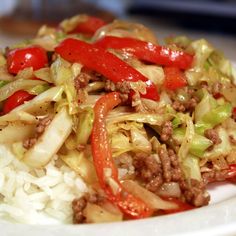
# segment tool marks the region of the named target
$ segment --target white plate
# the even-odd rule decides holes
[[[163,216],[154,217],[149,219],[130,221],[119,223],[100,224],[92,225],[37,225],[32,225],[14,224],[3,221],[0,221],[0,236],[14,236],[18,235],[27,236],[43,236],[50,236],[54,235],[61,236],[106,236],[110,235],[115,236],[129,236],[133,235],[140,236],[164,236],[175,235],[188,236],[209,235],[207,236],[216,235],[236,235],[236,185],[228,183],[222,183],[220,184],[210,185],[210,193],[212,197],[212,201],[209,206],[181,213]]]
[[[211,184],[208,189],[211,196],[211,201],[209,206],[204,207],[176,214],[155,217],[143,220],[138,220],[128,221],[120,223],[98,224],[91,225],[87,224],[81,225],[32,225],[14,224],[0,220],[0,236],[56,236],[130,236],[199,236],[236,236],[236,184],[224,183]]]

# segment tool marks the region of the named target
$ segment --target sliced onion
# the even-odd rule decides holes
[[[17,121],[19,122],[12,122],[7,125],[7,126],[0,129],[0,143],[11,143],[18,142],[24,140],[33,135],[35,128],[35,124],[29,125],[24,124],[26,123],[21,122]]]
[[[145,76],[150,80],[156,85],[162,85],[164,81],[164,73],[163,68],[155,65],[143,65],[143,64],[135,68],[139,71],[139,72]]]
[[[37,123],[37,121],[36,117],[23,111],[19,111],[17,112],[12,112],[5,114],[7,115],[0,116],[0,126],[4,126],[8,124],[10,122],[22,121],[23,122],[26,124],[33,124]]]
[[[102,27],[98,30],[97,31],[94,36],[93,39],[95,41],[105,36],[106,35],[111,35],[121,37],[128,37],[137,38],[144,41],[150,42],[157,45],[157,41],[156,37],[153,32],[144,26],[145,25],[135,23],[118,20],[113,21],[113,22]]]
[[[34,75],[38,78],[45,81],[49,83],[53,83],[53,81],[51,77],[50,70],[49,68],[41,68],[41,69],[34,71]]]
[[[174,182],[170,182],[168,183],[164,183],[160,188],[158,192],[158,195],[165,197],[172,197],[179,198],[181,194],[181,191],[178,183]]]
[[[102,95],[96,95],[90,94],[92,95],[88,95],[85,101],[81,104],[78,106],[82,109],[84,109],[88,107],[94,107],[94,106],[96,102]]]
[[[105,82],[99,81],[94,81],[96,82],[89,83],[87,87],[86,86],[87,92],[93,92],[103,89],[105,86]]]
[[[58,87],[53,87],[49,89],[35,97],[31,100],[17,107],[10,112],[11,113],[13,113],[21,111],[26,111],[32,113],[37,113],[36,111],[41,110],[43,113],[44,111],[45,106],[47,110],[48,106],[46,105],[51,102],[56,102],[60,100],[63,92],[63,87],[61,86],[56,86]],[[39,113],[41,112],[37,112]]]
[[[26,90],[33,87],[37,85],[44,84],[46,83],[44,81],[36,80],[21,80],[19,79],[7,84],[1,88],[0,89],[0,102],[5,100],[6,99],[14,93],[19,90]]]
[[[131,180],[126,180],[122,182],[122,184],[125,188],[128,191],[145,202],[150,208],[158,210],[159,209],[163,209],[161,210],[168,209],[174,209],[179,207],[174,203],[161,199],[160,197],[144,188],[137,183]]]
[[[112,212],[110,212],[104,208],[98,205],[90,203],[89,202],[83,212],[86,219],[87,223],[102,223],[107,222],[122,221],[122,215],[121,213],[117,214],[115,214]]]
[[[167,93],[165,92],[167,91],[162,91],[160,95],[160,99],[159,103],[164,104],[164,105],[171,104],[172,103],[171,99]]]

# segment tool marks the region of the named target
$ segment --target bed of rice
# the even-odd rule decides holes
[[[32,170],[22,162],[19,161],[13,154],[7,146],[0,145],[0,218],[21,223],[34,224],[68,223],[72,223],[72,216],[71,201],[76,197],[80,197],[87,189],[86,185],[80,177],[73,171],[62,163],[59,165],[55,165],[56,157],[43,169]]]

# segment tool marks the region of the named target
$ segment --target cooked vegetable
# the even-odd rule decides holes
[[[101,19],[97,17],[85,15],[81,15],[79,16],[75,16],[69,19],[67,19],[61,22],[59,26],[67,33],[72,34],[81,33],[86,35],[87,36],[91,36],[100,28],[106,24],[106,22]]]
[[[15,80],[15,81],[8,83],[2,87],[0,89],[0,101],[3,101],[19,90],[26,90],[34,87],[38,85],[45,84],[45,82],[37,80]]]
[[[28,67],[32,67],[35,70],[39,69],[46,66],[48,62],[46,51],[42,48],[38,46],[32,46],[27,48],[15,49],[10,51],[7,56],[7,65],[9,73],[16,74],[21,70]]]
[[[36,144],[25,153],[23,160],[27,164],[32,167],[37,168],[44,166],[49,162],[61,147],[71,132],[72,130],[72,120],[68,113],[67,109],[66,108],[62,108],[55,116],[50,124],[46,129],[42,136],[37,140]],[[53,142],[53,146],[52,144],[51,142]]]
[[[60,157],[64,162],[81,176],[84,180],[90,184],[94,183],[98,180],[97,179],[95,172],[94,166],[91,161],[87,158],[85,157],[85,153],[83,152],[79,152],[75,150],[71,150],[65,155],[60,155]]]
[[[199,162],[199,158],[198,158],[195,156],[189,154],[184,160],[183,163],[183,168],[185,175],[188,179],[195,179],[199,181],[201,180],[201,176]]]
[[[153,83],[137,71],[132,67],[112,54],[108,52],[103,49],[87,43],[77,39],[65,39],[60,45],[56,47],[55,51],[63,58],[71,62],[78,62],[102,74],[115,83],[124,81],[135,82],[141,81],[145,82],[146,88],[146,92],[142,94],[142,96],[151,99],[156,100],[160,99],[158,94],[157,89]]]
[[[177,199],[178,198],[168,198],[169,201],[178,205],[178,208],[174,209],[169,209],[164,211],[165,214],[171,214],[181,212],[191,210],[195,208],[189,204]]]
[[[236,172],[236,164],[233,164],[229,165],[229,168],[227,174],[227,178],[230,179],[230,180],[235,182]]]
[[[107,194],[109,200],[113,202],[126,214],[130,217],[135,218],[144,218],[149,216],[152,214],[152,210],[140,199],[135,197],[130,193],[125,190],[120,183],[118,179],[118,175],[116,167],[115,167],[107,135],[105,124],[105,118],[107,114],[112,108],[116,106],[121,102],[119,97],[119,93],[114,92],[103,96],[96,103],[94,109],[95,118],[94,123],[92,134],[92,150],[94,162],[95,167],[100,185]]]
[[[207,148],[208,148],[213,144],[212,141],[203,136],[196,133],[195,133],[193,138],[190,144],[189,151],[190,153],[199,157],[202,157]],[[173,135],[173,139],[177,141],[178,143],[182,143],[183,142],[186,130],[182,128],[176,128],[174,131]]]
[[[164,70],[165,77],[164,84],[165,88],[171,90],[175,90],[183,87],[187,85],[185,76],[184,75],[178,68],[174,67],[165,67]]]
[[[132,38],[122,37],[107,36],[94,43],[96,44],[94,45],[104,48],[120,49],[130,54],[135,56],[139,59],[160,65],[167,66],[175,66],[181,69],[186,69],[191,67],[193,57],[190,54],[175,50],[171,50],[168,48],[163,47],[154,45],[151,43]]]
[[[138,219],[180,212],[210,204],[210,196],[207,191],[208,183],[223,181],[236,181],[236,71],[228,59],[204,39],[192,40],[184,36],[169,38],[165,44],[159,45],[155,36],[151,31],[142,25],[118,20],[108,23],[96,17],[85,15],[77,15],[60,23],[56,28],[45,26],[41,27],[36,37],[0,51],[0,215],[5,219],[13,220],[21,223],[26,222],[34,223],[32,216],[39,216],[40,221],[46,214],[64,223],[96,223]]]
[[[169,209],[173,209],[177,208],[177,205],[171,202],[170,202],[163,200],[159,197],[158,196],[142,187],[138,184],[131,180],[127,180],[122,183],[122,184],[125,188],[133,194],[141,199],[151,208],[156,210],[163,209],[161,210]]]
[[[129,37],[136,38],[140,40],[150,42],[154,44],[157,44],[157,39],[154,33],[148,28],[144,26],[144,25],[126,21],[119,20],[115,20],[109,24],[106,25],[99,29],[98,29],[93,38],[93,41],[98,41],[96,40],[102,38],[105,36],[103,35],[108,36]]]
[[[93,125],[94,118],[94,114],[93,109],[89,108],[88,108],[79,114],[78,120],[79,119],[77,128],[76,137],[76,141],[77,145],[86,145],[91,134]]]
[[[225,103],[225,104],[217,106],[217,107],[212,109],[208,112],[203,115],[200,121],[199,121],[195,124],[196,128],[196,131],[201,134],[207,129],[213,128],[215,126],[221,123],[231,116],[232,112],[232,107],[230,103]]]
[[[91,36],[100,28],[106,24],[102,19],[96,17],[90,16],[88,16],[86,20],[83,22],[78,22],[78,23],[75,28],[71,31],[68,33],[81,33],[86,35]]]
[[[38,95],[28,102],[20,106],[15,109],[15,112],[23,111],[32,112],[40,110],[44,106],[51,103],[52,102],[57,102],[61,99],[63,91],[63,88],[60,86],[55,86]]]
[[[27,101],[31,100],[34,96],[35,95],[32,95],[27,92],[22,90],[19,90],[13,94],[9,97],[8,98],[4,103],[3,109],[3,113],[5,114],[9,112],[18,106],[22,104]]]
[[[84,210],[84,214],[88,223],[101,223],[118,221],[122,221],[122,215],[120,214],[115,214],[110,212],[98,205],[94,204],[88,203],[85,209]]]

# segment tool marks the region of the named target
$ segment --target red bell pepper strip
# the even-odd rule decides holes
[[[91,16],[88,16],[86,20],[86,21],[78,23],[78,25],[70,32],[68,33],[81,33],[89,36],[93,36],[94,33],[100,28],[106,24],[106,22],[99,18]]]
[[[28,92],[21,90],[20,90],[16,92],[9,97],[8,97],[3,106],[3,114],[5,114],[9,112],[18,106],[22,104],[26,101],[28,101],[35,97],[34,95],[28,93]]]
[[[28,67],[32,67],[34,71],[35,70],[45,67],[48,63],[47,53],[46,50],[39,46],[30,46],[30,47],[11,50],[7,55],[7,64],[8,72],[13,74],[17,74],[19,71],[24,69]]]
[[[111,149],[105,124],[106,122],[106,117],[109,111],[111,110],[121,102],[118,92],[112,92],[101,97],[96,103],[94,109],[95,118],[92,132],[91,139],[93,159],[94,163],[100,186],[105,192],[109,200],[120,208],[124,214],[131,218],[135,218],[135,219],[148,217],[152,215],[153,211],[140,199],[127,192],[121,184],[118,179],[118,171],[113,160],[112,155]],[[109,180],[113,182],[113,184],[109,184]]]
[[[229,180],[233,182],[236,182],[236,164],[231,164],[230,163],[229,168],[227,171],[227,180]]]
[[[183,87],[187,85],[187,82],[185,77],[182,71],[179,69],[175,67],[165,67],[164,70],[165,78],[164,83],[164,87],[167,89],[171,90],[175,90]]]
[[[215,93],[214,95],[213,93],[213,97],[216,99],[218,99],[224,96],[220,93]]]
[[[110,48],[123,50],[127,52],[141,60],[160,65],[164,66],[168,66],[175,67],[182,69],[187,69],[191,67],[193,59],[193,56],[189,54],[182,51],[177,50],[173,50],[167,47],[155,45],[149,42],[142,41],[137,39],[125,37],[106,36],[96,42],[95,41],[95,45],[101,47],[105,49],[109,49]]]
[[[236,119],[236,107],[234,107],[232,111],[233,118]]]
[[[113,54],[107,51],[102,48],[97,47],[93,45],[77,39],[67,38],[55,48],[55,52],[59,54],[63,58],[68,61],[73,63],[78,62],[89,68],[98,72],[106,77],[110,80],[115,83],[124,81],[135,82],[142,81],[146,83],[146,94],[140,94],[142,97],[154,100],[159,100],[159,97],[156,86],[149,79],[144,76],[139,72]]]

